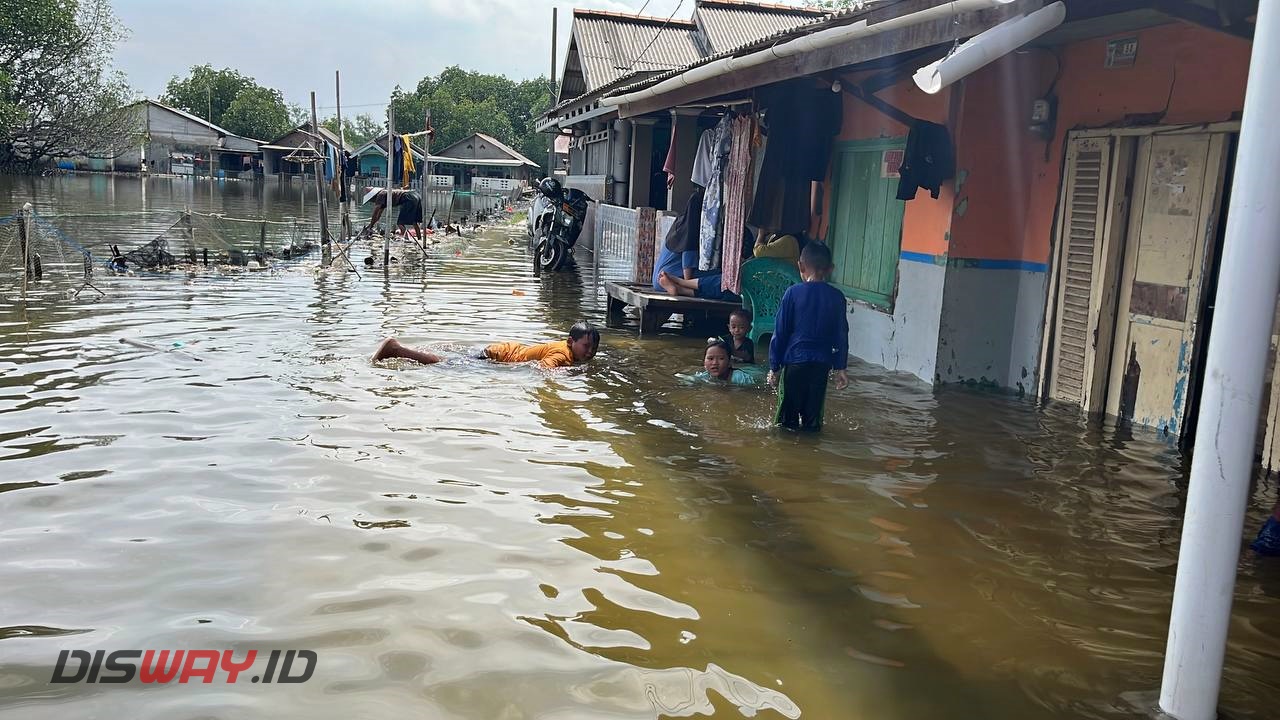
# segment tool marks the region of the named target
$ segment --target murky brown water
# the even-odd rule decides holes
[[[577,318],[602,316],[590,276],[532,277],[523,246],[492,234],[434,249],[424,266],[363,275],[315,272],[314,258],[270,273],[102,278],[105,300],[0,304],[0,713],[9,717],[198,717],[651,718],[695,715],[830,718],[1140,718],[1158,686],[1185,485],[1182,456],[1154,437],[1085,424],[1074,413],[962,390],[933,391],[866,366],[855,367],[853,386],[829,404],[828,430],[819,438],[797,438],[768,428],[770,397],[762,391],[679,386],[672,376],[699,364],[698,337],[639,341],[629,332],[608,332],[595,365],[578,375],[458,360],[431,368],[371,366],[366,359],[377,338],[395,333],[414,343],[466,347],[494,340],[553,338]],[[60,649],[315,649],[320,665],[305,684],[49,684]],[[84,244],[145,242],[209,186],[152,179],[143,205],[140,180],[81,178],[0,180],[0,215],[30,199]],[[1280,566],[1243,555],[1222,706],[1231,717],[1269,717],[1280,698]],[[228,184],[213,200],[228,213],[286,218],[298,211],[295,189]],[[184,345],[192,358],[121,345],[120,337]],[[1249,512],[1255,523],[1267,515],[1276,487],[1264,481]]]

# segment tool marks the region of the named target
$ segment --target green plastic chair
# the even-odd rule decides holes
[[[774,334],[777,312],[784,294],[789,287],[802,281],[795,262],[771,258],[754,258],[742,264],[740,274],[743,306],[751,312],[753,327],[751,337],[754,343],[760,344],[764,336]]]

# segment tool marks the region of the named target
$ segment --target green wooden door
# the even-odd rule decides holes
[[[836,268],[832,278],[848,295],[879,306],[892,306],[899,257],[904,203],[896,198],[898,179],[885,172],[885,153],[905,146],[901,139],[841,143],[838,147],[833,178],[831,221],[829,236]]]

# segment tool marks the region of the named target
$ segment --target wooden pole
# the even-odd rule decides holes
[[[432,115],[431,109],[428,107],[425,111],[424,131],[428,131],[424,136],[424,158],[423,162],[424,166],[421,181],[422,198],[425,203],[429,197],[430,183],[432,172],[430,157],[432,136],[430,132]],[[425,242],[425,238],[420,238],[420,241]]]
[[[386,225],[383,248],[383,265],[384,273],[389,271],[389,256],[390,240],[394,226],[391,218],[393,210],[392,179],[394,174],[392,169],[394,136],[394,111],[393,106],[390,102],[387,107],[387,126],[386,155],[387,162],[386,183],[386,192],[384,210]]]
[[[326,267],[330,265],[332,260],[332,252],[327,221],[326,204],[323,189],[323,173],[324,159],[327,155],[327,150],[320,153],[320,161],[312,164],[315,166],[315,178],[318,197],[320,230],[320,238],[322,250],[322,266]],[[317,117],[315,91],[310,93],[312,131],[319,139],[315,141],[321,149],[325,148],[325,144],[319,132],[320,128]]]
[[[22,297],[25,301],[28,286],[28,282],[32,274],[32,268],[30,258],[30,245],[34,237],[34,208],[30,202],[24,204],[21,211],[22,221],[19,226],[19,238],[23,264]]]
[[[340,72],[335,69],[335,85],[336,113],[339,129],[339,161],[341,165],[338,175],[341,185],[339,194],[340,208],[340,235],[343,242],[347,241],[351,234],[350,219],[350,204],[348,195],[350,180],[346,175],[345,150],[345,130],[341,111],[340,88]]]

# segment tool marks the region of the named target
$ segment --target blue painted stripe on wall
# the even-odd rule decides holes
[[[970,258],[959,258],[933,255],[924,253],[904,251],[899,254],[902,260],[911,262],[969,268],[999,270],[1017,270],[1031,272],[1048,272],[1048,264],[1019,260],[1009,260]]]

